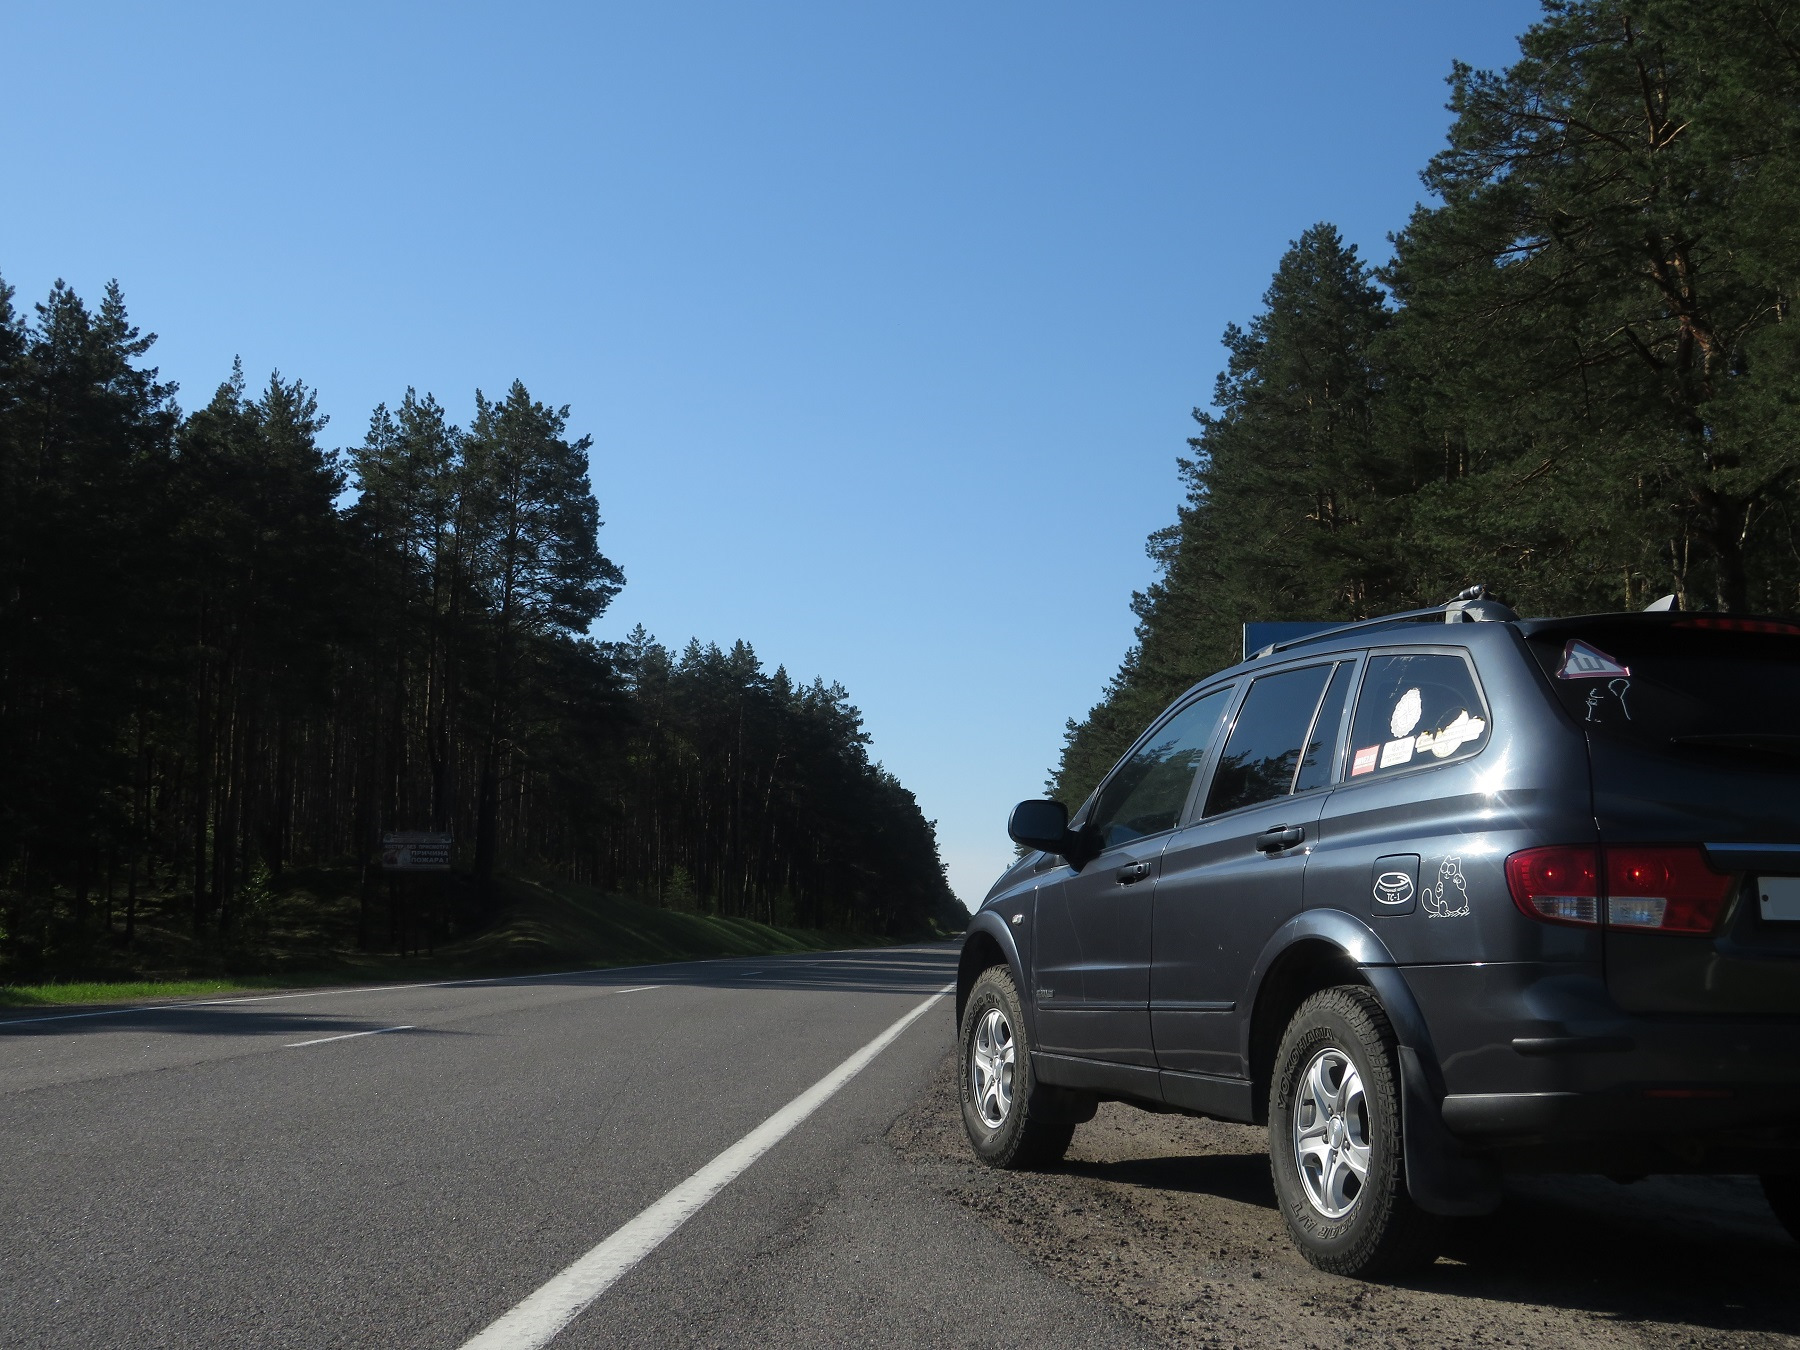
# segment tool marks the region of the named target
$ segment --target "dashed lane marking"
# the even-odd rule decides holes
[[[412,1024],[343,1034],[286,1044],[283,1048],[300,1048],[338,1041],[407,1030],[416,1029]]]

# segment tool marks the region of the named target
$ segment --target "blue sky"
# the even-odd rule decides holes
[[[1443,139],[1450,62],[1504,66],[1538,7],[1520,0],[1353,3],[898,4],[95,5],[14,0],[0,14],[1,275],[30,303],[61,276],[90,298],[115,276],[186,407],[202,403],[240,353],[253,383],[275,368],[318,387],[331,445],[359,441],[372,406],[416,385],[467,419],[476,387],[499,393],[516,377],[590,435],[604,549],[629,579],[595,634],[614,639],[639,622],[664,641],[748,639],[768,665],[842,681],[865,714],[874,749],[935,818],[954,887],[972,905],[1008,859],[1005,812],[1040,790],[1068,719],[1091,706],[1131,640],[1130,594],[1152,579],[1143,539],[1173,518],[1190,409],[1209,401],[1225,323],[1248,320],[1287,241],[1327,219],[1376,259],[1421,193],[1416,173]]]

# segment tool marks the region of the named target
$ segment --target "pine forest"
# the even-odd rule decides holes
[[[842,687],[768,671],[747,643],[664,648],[640,629],[619,643],[587,636],[625,578],[600,550],[586,439],[569,432],[569,411],[536,400],[518,383],[496,400],[478,394],[467,427],[414,391],[375,412],[360,445],[329,451],[314,392],[277,374],[254,391],[238,370],[191,413],[145,361],[153,340],[133,327],[116,284],[92,308],[60,283],[28,318],[0,285],[0,846],[0,977],[82,973],[155,928],[181,930],[213,967],[252,960],[250,942],[296,874],[311,875],[312,894],[347,893],[362,947],[405,951],[492,923],[509,874],[564,879],[666,908],[839,933],[902,936],[961,926],[963,912],[944,880],[933,831],[910,793],[869,756],[860,717]],[[420,898],[383,882],[375,862],[386,831],[436,831],[452,836],[455,872]]]
[[[1509,70],[1451,72],[1449,143],[1422,171],[1429,198],[1391,237],[1391,259],[1373,269],[1329,222],[1306,229],[1281,258],[1257,316],[1225,332],[1226,365],[1178,468],[1185,497],[1173,522],[1148,540],[1157,580],[1133,599],[1137,638],[1095,708],[1070,726],[1049,791],[1076,804],[1156,713],[1196,679],[1238,660],[1244,621],[1359,618],[1442,602],[1475,582],[1530,614],[1632,610],[1672,593],[1684,608],[1783,614],[1800,609],[1800,319],[1790,309],[1800,285],[1800,8],[1766,0],[1549,0]]]

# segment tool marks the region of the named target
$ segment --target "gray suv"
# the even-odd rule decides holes
[[[1278,643],[1193,687],[1152,725],[1073,817],[1057,802],[1020,803],[1009,829],[1024,854],[996,883],[968,929],[957,982],[963,1119],[977,1155],[997,1167],[1053,1162],[1102,1099],[1268,1127],[1275,1190],[1292,1240],[1317,1267],[1351,1276],[1392,1273],[1435,1256],[1440,1216],[1484,1214],[1498,1205],[1507,1171],[1756,1173],[1786,1228],[1800,1236],[1800,624],[1679,611],[1523,620],[1500,603],[1477,597]]]

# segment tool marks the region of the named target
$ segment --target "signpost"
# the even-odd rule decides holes
[[[387,872],[450,871],[451,834],[415,831],[396,831],[383,834],[381,866]]]

